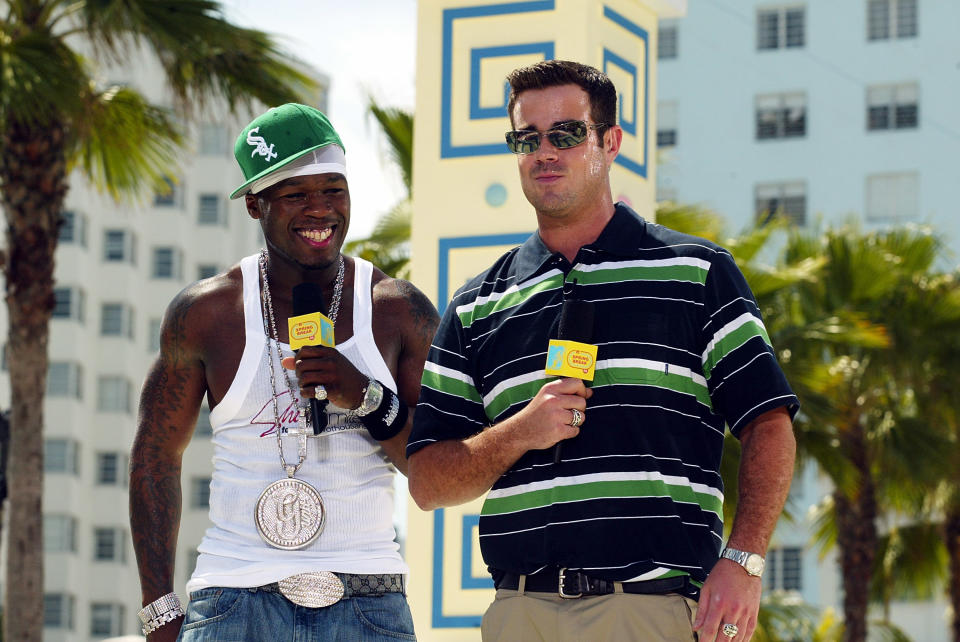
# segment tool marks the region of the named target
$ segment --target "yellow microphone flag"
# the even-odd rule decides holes
[[[289,343],[292,350],[297,350],[303,346],[314,345],[321,345],[329,347],[335,347],[333,322],[326,316],[318,312],[288,318]]]
[[[589,344],[567,340],[553,339],[549,341],[545,374],[569,377],[592,381],[594,376],[598,346]]]

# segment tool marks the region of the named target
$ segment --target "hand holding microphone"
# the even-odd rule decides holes
[[[306,282],[294,286],[292,293],[293,316],[297,317],[317,313],[323,314],[325,310],[322,289],[318,284]],[[321,385],[316,385],[314,395],[309,398],[314,435],[320,434],[327,426],[327,416],[325,411],[328,401],[326,389]],[[317,331],[306,345],[314,345],[320,342],[322,332]],[[292,335],[289,339],[293,343]]]
[[[565,299],[561,310],[558,340],[550,342],[545,373],[556,374],[583,380],[592,380],[596,361],[597,347],[592,345],[595,306],[593,302],[573,299]],[[583,410],[577,407],[570,408],[571,418],[569,423],[571,427],[579,429],[585,419],[585,401]],[[561,459],[562,440],[554,446],[554,463],[559,463]],[[590,390],[584,386],[584,390]]]
[[[332,321],[323,315],[325,309],[321,287],[317,284],[307,282],[295,285],[292,292],[293,314],[288,323],[290,344],[296,353],[296,357],[283,359],[284,368],[296,370],[301,389],[301,395],[309,401],[313,423],[314,434],[319,434],[327,425],[326,407],[331,399],[339,406],[349,408],[359,405],[363,395],[346,397],[343,393],[362,390],[368,379],[334,348],[335,344]]]

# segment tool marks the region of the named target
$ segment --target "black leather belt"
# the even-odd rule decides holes
[[[558,594],[560,597],[572,599],[587,596],[614,594],[616,582],[591,577],[579,571],[553,567],[526,576],[524,592],[541,592]],[[644,594],[686,593],[688,579],[685,575],[660,579],[620,583],[624,593]],[[496,585],[496,589],[518,590],[521,575],[505,573]]]

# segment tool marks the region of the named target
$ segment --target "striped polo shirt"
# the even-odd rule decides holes
[[[559,253],[552,253],[536,233],[458,291],[444,313],[425,366],[420,397],[407,450],[408,456],[438,441],[467,438],[521,410],[549,378],[544,372],[549,339],[557,337],[560,310],[565,296],[594,302],[593,343],[598,346],[596,372],[586,410],[587,419],[578,437],[563,441],[561,462],[553,464],[553,449],[526,452],[492,487],[483,505],[479,526],[481,552],[491,570],[530,574],[550,565],[578,569],[603,579],[624,581],[653,579],[685,574],[698,583],[704,581],[721,551],[723,488],[719,472],[725,424],[736,435],[759,414],[783,406],[794,415],[799,405],[778,364],[752,294],[729,252],[713,243],[647,222],[620,202],[612,218],[596,241],[581,248],[572,264]]]

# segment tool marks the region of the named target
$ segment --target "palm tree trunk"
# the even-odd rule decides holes
[[[877,511],[875,488],[871,474],[864,430],[859,424],[853,424],[840,436],[845,443],[842,447],[850,456],[858,477],[856,490],[849,497],[838,489],[834,493],[834,507],[838,529],[837,543],[839,551],[844,593],[843,602],[845,625],[844,642],[865,642],[867,635],[867,617],[871,579],[878,542],[876,525]]]
[[[7,247],[3,265],[6,281],[6,300],[9,313],[7,356],[11,385],[10,448],[8,467],[8,536],[5,585],[4,639],[28,642],[41,642],[43,631],[43,549],[42,522],[44,397],[46,388],[49,324],[53,307],[53,267],[62,207],[67,188],[66,176],[64,128],[59,122],[40,128],[8,120],[3,136],[3,151],[0,160],[0,193],[7,220]]]
[[[960,507],[954,507],[948,511],[945,521],[945,530],[946,542],[949,558],[949,597],[952,608],[952,638],[954,642],[960,642]]]

